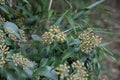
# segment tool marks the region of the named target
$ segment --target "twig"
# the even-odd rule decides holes
[[[48,11],[49,9],[50,11],[51,7],[53,0],[50,0]]]
[[[10,4],[9,4],[11,8],[13,6],[13,2],[14,1],[10,0]]]

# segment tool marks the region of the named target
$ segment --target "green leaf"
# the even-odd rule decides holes
[[[107,55],[110,56],[116,63],[117,61],[113,53],[107,49],[105,48],[101,45],[100,45],[99,49],[105,54],[103,55]]]
[[[6,29],[9,29],[7,30],[11,29],[13,34],[18,38],[20,39],[19,29],[18,29],[17,25],[11,22],[7,22],[9,21],[5,22],[3,26],[5,30]]]
[[[87,9],[91,9],[104,2],[106,0],[100,0],[96,2],[87,7]]]
[[[32,12],[29,11],[29,10],[22,6],[17,6],[18,9],[23,10],[23,14],[28,15],[31,17],[32,17]]]
[[[19,80],[21,80],[19,78],[17,79],[17,77],[15,73],[12,72],[14,71],[8,70],[7,71],[7,80],[16,80],[16,79]]]
[[[49,10],[48,13],[48,17],[51,18],[52,14],[53,16],[54,10]]]
[[[65,50],[63,53],[62,57],[62,61],[63,61],[69,58],[74,56],[76,54],[71,51],[69,51]]]
[[[34,76],[38,76],[39,75],[47,77],[54,80],[58,80],[58,77],[55,71],[53,70],[52,69],[50,66],[44,66],[46,67],[41,67],[37,70],[35,71]]]
[[[7,8],[4,8],[7,6],[1,6],[0,4],[0,9],[6,13],[7,14],[9,14],[9,12]]]
[[[59,25],[62,21],[63,20],[65,15],[67,14],[69,10],[66,10],[56,22],[55,25]]]
[[[40,36],[39,36],[35,34],[34,34],[31,36],[33,40],[37,41],[41,41],[41,40]]]
[[[46,48],[46,54],[49,55],[49,54],[51,47],[49,44]]]
[[[33,73],[34,70],[30,68],[26,68],[28,67],[24,68],[24,70],[27,74],[29,77],[30,79],[32,77]]]
[[[29,1],[27,0],[22,0],[29,5],[30,5]]]
[[[42,58],[40,62],[40,66],[43,67],[47,64],[48,60],[47,58]]]
[[[23,69],[19,66],[15,66],[13,62],[9,62],[9,66],[16,71],[12,71],[16,74],[17,78],[24,80],[22,79],[28,78],[28,76]]]
[[[70,25],[73,30],[74,30],[75,34],[77,34],[76,29],[74,23],[74,21],[69,13],[68,15],[67,13],[66,18]]]
[[[100,0],[90,5],[81,11],[74,15],[73,19],[77,19],[78,18],[82,15],[86,13],[87,11],[91,9],[104,2],[106,0]]]
[[[70,44],[70,46],[75,45],[80,45],[80,40],[78,39],[74,39]]]

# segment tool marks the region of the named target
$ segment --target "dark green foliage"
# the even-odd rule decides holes
[[[82,40],[78,39],[78,36],[80,32],[84,32],[87,28],[92,28],[94,33],[95,32],[102,32],[102,29],[96,28],[90,24],[89,19],[90,19],[88,16],[91,10],[103,2],[105,1],[103,0],[98,1],[91,3],[89,6],[89,2],[86,0],[85,1],[81,0],[78,5],[78,2],[75,6],[74,4],[77,0],[74,2],[71,0],[70,1],[66,0],[53,1],[53,4],[51,8],[49,4],[50,2],[47,0],[13,0],[12,4],[10,4],[9,0],[6,0],[5,3],[0,5],[0,15],[7,20],[6,21],[6,22],[0,25],[1,30],[3,30],[5,34],[5,41],[3,44],[9,47],[10,47],[10,52],[7,56],[6,59],[11,59],[13,54],[15,54],[19,53],[26,58],[31,61],[29,67],[25,68],[21,65],[17,66],[11,61],[7,60],[9,61],[1,67],[0,68],[0,75],[1,73],[0,79],[5,80],[55,80],[59,80],[59,74],[58,76],[56,72],[57,72],[55,68],[59,66],[61,64],[67,63],[70,67],[72,63],[78,60],[84,63],[84,67],[86,67],[88,76],[88,80],[97,80],[101,73],[101,66],[99,62],[99,58],[104,55],[106,55],[111,56],[114,60],[114,55],[101,44],[94,48],[93,51],[88,54],[85,53],[80,50],[80,45],[82,44]],[[67,36],[65,42],[61,43],[55,41],[52,43],[48,45],[49,44],[44,44],[42,40],[42,36],[44,33],[49,31],[51,25],[55,25],[59,27],[63,33],[64,32]],[[10,36],[6,36],[8,35],[5,30],[6,28],[10,28],[13,32],[12,34],[16,36],[18,40],[12,40]],[[20,40],[22,40],[21,35],[19,29],[21,29],[25,31],[25,36],[26,34],[27,41],[23,42]],[[60,1],[60,7],[58,11],[57,9],[59,8],[56,8]],[[72,68],[71,68],[70,69],[71,74],[73,70]],[[81,8],[78,8],[80,4]],[[0,53],[0,59],[1,57],[1,53]],[[47,8],[50,7],[50,9]],[[56,5],[54,4],[57,3]],[[101,79],[102,80],[102,76]]]

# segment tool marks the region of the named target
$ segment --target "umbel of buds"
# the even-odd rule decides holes
[[[64,79],[65,76],[66,78],[69,74],[68,75],[69,71],[69,69],[70,67],[66,65],[68,64],[60,64],[56,69],[58,75],[60,75],[60,80]]]
[[[5,4],[5,0],[0,0],[0,4]]]
[[[54,25],[52,26],[50,26],[49,32],[50,32],[55,35],[56,34],[60,33],[61,32],[59,27]]]
[[[91,28],[89,28],[84,32],[79,34],[78,37],[81,41],[80,48],[82,52],[87,53],[91,53],[89,52],[93,51],[94,48],[98,46],[101,42],[101,38],[93,33]]]
[[[3,18],[0,14],[0,25],[1,25],[5,22],[5,18]],[[3,2],[0,0],[0,4],[1,3]],[[5,0],[3,0],[3,1],[4,1]]]
[[[56,35],[55,36],[56,41],[63,43],[65,40],[66,35],[62,32],[61,32]]]
[[[21,37],[21,38],[22,39],[18,40],[13,31],[13,30],[10,29],[12,28],[6,28],[5,30],[8,35],[8,37],[14,41],[27,42],[27,38],[26,38],[24,30],[20,29],[19,28],[19,33]]]
[[[21,35],[21,40],[19,41],[23,42],[27,42],[27,37],[26,39],[25,31],[21,29],[19,29],[20,37]]]
[[[70,74],[70,67],[66,64],[62,64],[64,65],[60,64],[56,69],[56,71],[59,76],[60,74],[60,80],[63,80],[65,78],[68,80],[88,80],[87,76],[88,78],[88,76],[86,68],[85,69],[84,64],[79,61],[74,62],[72,63],[72,67],[74,71]]]
[[[12,57],[12,61],[14,62],[16,66],[21,65],[24,67],[22,68],[29,67],[30,61],[28,59],[21,55],[17,53],[15,54],[13,54]]]
[[[73,69],[74,67],[74,72],[66,79],[68,80],[88,80],[87,76],[88,76],[86,69],[84,66],[84,63],[79,62],[81,61],[75,61],[77,62],[73,62],[72,67]]]
[[[14,62],[16,66],[21,65],[24,67],[22,68],[29,67],[30,63],[30,61],[26,58],[18,53],[15,54],[13,54],[11,59],[10,57],[10,62]],[[5,45],[0,45],[0,67],[3,67],[1,66],[8,62],[7,59],[7,54],[9,53],[8,49],[9,51],[9,49],[10,48]]]
[[[10,48],[5,45],[0,45],[0,53],[1,53],[3,57],[5,57],[9,51],[8,52],[9,49]]]
[[[17,38],[14,34],[13,30],[10,29],[12,28],[6,28],[5,30],[8,35],[8,37],[15,41],[17,40]]]
[[[5,57],[6,59],[6,55],[10,52],[8,51],[9,49],[10,48],[5,45],[0,45],[0,56],[1,54],[0,59],[0,66],[1,68],[3,64],[4,65],[6,62]]]
[[[0,29],[0,44],[3,44],[5,40],[4,37],[5,36],[4,32]]]
[[[3,57],[1,58],[0,59],[0,66],[1,68],[3,64],[4,65],[6,62]]]
[[[60,42],[58,43],[63,43],[65,40],[66,35],[62,32],[61,32],[59,27],[54,25],[52,26],[50,26],[49,32],[45,32],[42,36],[42,42],[46,44],[50,44],[54,42],[55,41]]]
[[[42,36],[42,42],[46,44],[50,44],[54,41],[53,37],[54,39],[54,34],[53,34],[50,32],[45,32]]]

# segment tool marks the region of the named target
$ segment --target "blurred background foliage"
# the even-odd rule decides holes
[[[72,28],[73,30],[73,34],[75,34],[77,33],[75,32],[80,30],[74,28],[77,27],[81,27],[81,31],[85,30],[86,28],[90,27],[94,29],[94,32],[99,33],[103,38],[103,44],[113,52],[118,60],[119,65],[118,63],[117,65],[111,58],[106,57],[106,59],[102,57],[100,58],[103,71],[103,75],[102,76],[107,80],[119,80],[120,78],[120,65],[119,56],[120,56],[119,52],[120,50],[119,49],[120,39],[119,41],[120,33],[120,28],[119,17],[120,11],[119,13],[120,4],[119,6],[120,2],[119,0],[74,0],[53,0],[51,6],[50,5],[50,0],[5,0],[5,5],[3,4],[0,5],[0,15],[5,18],[6,21],[10,21],[16,24],[19,28],[24,30],[29,41],[29,44],[19,45],[21,46],[25,46],[20,48],[22,50],[22,54],[30,58],[31,60],[35,60],[39,63],[40,60],[39,60],[42,55],[38,55],[39,51],[33,47],[41,48],[42,46],[43,45],[38,45],[37,46],[38,42],[33,42],[31,39],[38,35],[42,35],[46,30],[48,31],[50,25],[51,25],[55,24],[60,26],[60,29],[61,27],[63,31],[67,29]],[[24,54],[26,49],[29,53],[29,56],[28,54]],[[31,43],[32,45],[32,46],[30,45]],[[115,63],[115,66],[112,65],[114,65]],[[32,34],[32,38],[31,36]]]

